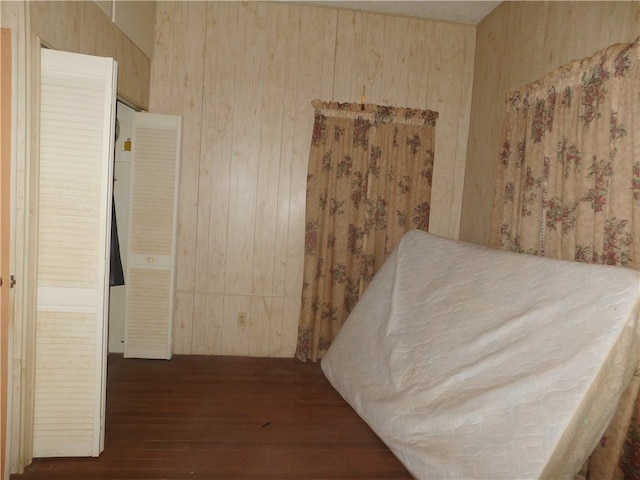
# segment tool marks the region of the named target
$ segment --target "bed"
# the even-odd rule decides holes
[[[362,417],[417,479],[485,479],[574,478],[604,433],[639,360],[640,273],[631,269],[556,260],[490,249],[413,230],[406,234],[367,288],[320,364],[330,383]]]

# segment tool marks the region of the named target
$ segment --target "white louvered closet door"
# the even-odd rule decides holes
[[[43,49],[41,53],[41,72],[37,278],[36,344],[33,457],[67,456],[97,456],[104,448],[104,416],[106,383],[106,321],[107,317],[112,178],[113,134],[116,94],[116,62],[109,59]]]
[[[173,323],[178,191],[181,120],[180,116],[136,113],[133,119],[133,128],[131,166],[129,236],[126,274],[125,340],[124,357],[170,359],[172,354],[172,333]]]

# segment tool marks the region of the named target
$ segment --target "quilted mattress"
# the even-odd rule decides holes
[[[638,360],[640,272],[626,268],[569,262],[494,250],[417,231],[408,232],[369,285],[322,360],[322,370],[334,387],[370,426],[417,479],[573,479],[602,436],[633,373]]]

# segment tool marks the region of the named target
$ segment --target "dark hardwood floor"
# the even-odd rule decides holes
[[[126,359],[119,355],[110,354],[108,363],[106,432],[105,451],[97,458],[69,458],[35,459],[22,475],[12,475],[10,480],[205,479],[283,479],[408,479],[413,478],[381,441],[331,386],[324,376],[319,365],[287,359],[209,356],[175,356],[171,361]]]

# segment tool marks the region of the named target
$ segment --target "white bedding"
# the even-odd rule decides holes
[[[413,230],[406,235],[370,284],[320,364],[328,379],[417,479],[488,479],[573,478],[601,437],[634,370],[638,358],[640,273],[631,269],[561,261],[489,249]]]

